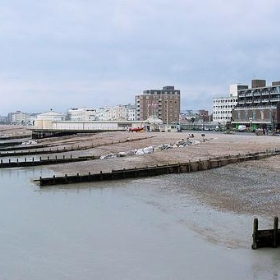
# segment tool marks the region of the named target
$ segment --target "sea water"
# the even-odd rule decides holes
[[[169,185],[176,184],[177,177],[186,175],[173,175],[142,179],[48,187],[40,189],[33,181],[41,176],[51,176],[51,171],[39,168],[0,169],[0,279],[24,280],[53,279],[171,279],[279,279],[280,256],[279,249],[269,249],[251,250],[251,227],[253,220],[249,217],[220,212],[202,204],[191,193],[174,191]]]

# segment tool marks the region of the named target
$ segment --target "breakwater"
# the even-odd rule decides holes
[[[207,170],[224,166],[230,164],[252,160],[258,160],[266,158],[272,156],[279,155],[280,151],[275,150],[273,151],[269,151],[254,153],[250,153],[242,155],[241,154],[235,155],[231,155],[206,159],[191,162],[191,161],[183,163],[175,163],[137,168],[114,170],[105,173],[101,171],[98,173],[89,173],[85,175],[80,175],[78,172],[76,175],[54,176],[45,178],[41,177],[37,180],[33,181],[38,182],[41,187],[54,185],[65,184],[69,184],[85,182],[90,182],[110,180],[116,180],[134,178],[140,178],[144,177],[164,175],[169,174],[175,174],[193,172]]]
[[[22,167],[39,166],[44,165],[59,164],[75,162],[90,160],[98,159],[100,157],[98,156],[92,156],[72,157],[73,156],[67,157],[63,156],[60,158],[56,156],[53,158],[48,157],[44,159],[40,158],[35,160],[34,156],[31,160],[26,158],[20,160],[18,159],[14,160],[16,161],[11,161],[10,159],[6,162],[4,162],[1,158],[0,164],[0,168],[9,168]]]
[[[117,144],[122,143],[137,141],[145,140],[153,137],[151,136],[149,137],[135,138],[131,139],[127,139],[115,141],[108,141],[104,143],[85,145],[86,146],[74,145],[70,147],[64,147],[58,146],[58,147],[47,145],[38,144],[34,145],[30,145],[13,147],[9,147],[1,148],[0,146],[0,157],[18,156],[29,155],[45,154],[62,153],[74,151],[86,150],[96,148],[101,146],[105,146]]]
[[[274,224],[273,228],[269,229],[265,229],[259,230],[258,227],[258,220],[256,217],[254,220],[252,237],[253,237],[252,249],[254,250],[260,248],[267,247],[271,247],[275,248],[279,246],[280,244],[280,231],[278,228],[278,216],[274,217]]]

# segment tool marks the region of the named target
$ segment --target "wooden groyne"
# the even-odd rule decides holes
[[[41,154],[55,154],[68,152],[80,150],[85,150],[78,147],[76,148],[67,148],[67,150],[64,146],[64,148],[52,148],[39,150],[35,149],[27,149],[16,150],[1,152],[0,150],[0,157],[7,157],[24,156],[28,156]]]
[[[249,153],[245,155],[232,155],[221,157],[211,158],[192,162],[169,164],[164,165],[148,166],[140,168],[125,169],[117,170],[112,170],[112,172],[103,173],[103,172],[91,174],[81,175],[78,173],[74,175],[57,176],[42,178],[35,180],[41,187],[55,185],[64,184],[68,184],[86,182],[90,182],[110,180],[116,180],[134,178],[138,178],[170,174],[175,174],[193,172],[207,170],[224,166],[230,164],[246,161],[263,159],[280,153],[279,151],[265,151],[267,152],[255,153]]]
[[[278,228],[278,217],[274,217],[274,225],[272,229],[268,229],[260,230],[258,228],[258,220],[256,217],[254,220],[252,237],[253,237],[252,249],[256,249],[266,247],[270,247],[275,248],[279,246],[280,244],[280,231]]]
[[[0,161],[0,168],[8,168],[23,167],[38,166],[56,164],[60,164],[67,163],[84,161],[97,159],[100,157],[98,156],[92,156],[74,157],[71,156],[69,157],[62,156],[64,157],[58,158],[56,155],[53,159],[49,157],[45,159],[39,158],[39,160],[37,160],[33,158],[28,160],[28,159],[21,160],[17,159],[14,161],[9,160],[8,162],[3,162],[3,160]]]
[[[103,143],[87,145],[88,146],[82,146],[78,145],[69,147],[68,148],[64,147],[51,147],[48,145],[39,145],[14,147],[0,148],[0,157],[19,156],[33,155],[44,154],[65,153],[65,152],[78,151],[91,149],[96,148],[102,146],[106,146],[110,145],[135,141],[146,140],[144,139],[152,138],[150,137],[146,137],[142,138],[127,139],[123,140],[113,141]]]
[[[5,142],[0,142],[0,149],[6,149],[10,147],[11,148],[12,148],[17,145],[19,145],[23,142],[21,141],[3,141]]]

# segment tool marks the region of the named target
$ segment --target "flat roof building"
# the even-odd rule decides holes
[[[238,97],[237,104],[233,111],[232,115],[233,119],[232,123],[236,125],[243,124],[252,129],[253,130],[257,128],[280,129],[280,82],[273,82],[271,86],[266,86],[266,80],[252,80],[252,88],[244,89],[238,91]]]
[[[215,98],[213,100],[213,122],[215,123],[226,124],[227,122],[231,122],[232,118],[232,111],[235,106],[236,106],[237,102],[238,95],[238,91],[244,89],[248,89],[248,85],[240,84],[234,84],[230,85],[230,92],[229,96],[225,97],[221,97]]]
[[[136,112],[136,120],[140,121],[148,119],[151,116],[155,116],[162,120],[164,124],[179,123],[180,107],[180,90],[174,88],[174,86],[165,86],[159,90],[154,89],[150,90],[144,90],[142,94],[135,96]]]

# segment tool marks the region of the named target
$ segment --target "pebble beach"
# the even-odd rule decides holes
[[[278,279],[279,271],[279,251],[272,248],[252,250],[252,227],[255,216],[260,220],[260,228],[271,228],[274,216],[278,216],[280,200],[279,181],[279,156],[271,156],[264,159],[241,162],[203,171],[133,179],[59,185],[41,188],[32,181],[40,176],[96,173],[128,168],[141,167],[207,159],[217,157],[279,150],[279,136],[257,136],[253,133],[237,134],[189,132],[185,131],[178,133],[143,132],[139,133],[119,132],[109,132],[40,139],[29,141],[30,131],[19,130],[24,136],[24,148],[32,147],[39,151],[34,157],[74,156],[72,157],[94,156],[95,159],[77,162],[29,167],[1,169],[1,219],[3,227],[0,237],[3,247],[3,257],[1,261],[1,271],[5,279],[35,279],[39,278],[50,279],[81,279],[174,279]],[[16,136],[19,132],[15,128],[0,132],[9,137]],[[53,150],[48,154],[40,154],[40,149]],[[22,265],[17,270],[11,269],[19,263]],[[56,153],[57,149],[65,149],[64,153]],[[146,153],[131,152],[145,149]]]
[[[77,147],[77,150],[65,153],[65,157],[71,155],[76,157],[92,155],[101,158],[96,160],[47,166],[43,167],[52,170],[55,175],[74,174],[81,174],[107,172],[119,169],[152,166],[158,164],[179,163],[200,160],[221,156],[242,154],[272,150],[280,150],[280,136],[258,136],[252,133],[236,134],[191,132],[187,131],[179,132],[138,132],[124,132],[105,132],[94,134],[82,134],[73,136],[39,139],[37,144],[43,144],[54,149],[58,147]],[[181,192],[191,190],[195,196],[199,197],[201,201],[221,210],[247,214],[260,215],[270,217],[280,213],[280,190],[278,186],[280,179],[279,171],[280,167],[280,156],[273,156],[266,159],[233,164],[220,168],[176,176],[172,175],[176,184],[170,184],[169,188]],[[0,133],[7,135],[27,134],[31,132],[20,127],[11,128],[3,126]],[[121,157],[116,155],[145,148],[146,147],[154,147],[154,152],[140,155],[136,154]],[[108,158],[100,159],[106,155],[115,155]],[[190,144],[187,145],[177,145],[181,142]],[[159,149],[163,146],[169,148]]]

